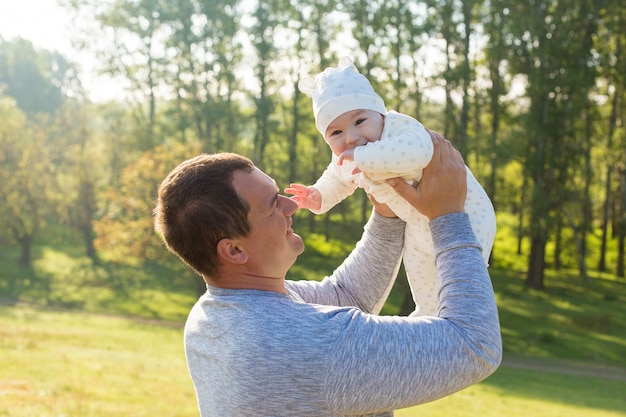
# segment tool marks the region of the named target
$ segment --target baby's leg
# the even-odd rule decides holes
[[[405,230],[405,245],[403,259],[406,272],[413,299],[416,305],[416,309],[410,316],[416,316],[433,315],[437,312],[439,286],[436,272],[433,243],[427,218],[424,218],[423,221],[408,223]]]
[[[468,214],[473,231],[475,235],[482,247],[482,254],[486,264],[488,264],[496,233],[496,218],[493,206],[486,192],[474,177],[468,169],[467,172],[467,195],[465,205],[465,210]]]

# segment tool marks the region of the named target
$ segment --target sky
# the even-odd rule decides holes
[[[116,97],[121,94],[120,89],[116,88],[115,84],[103,78],[96,78],[92,69],[95,64],[95,59],[84,52],[79,52],[71,46],[71,15],[57,4],[57,0],[0,0],[0,36],[5,40],[10,40],[19,37],[29,40],[38,49],[44,49],[61,53],[68,61],[76,63],[84,70],[81,78],[84,86],[90,93],[90,98],[95,101],[105,101]]]
[[[36,47],[57,50],[61,52],[67,52],[71,50],[71,45],[69,40],[65,35],[70,20],[69,16],[61,7],[57,5],[56,0],[0,0],[0,35],[7,40],[16,37],[21,37],[31,40]]]
[[[30,41],[36,48],[59,52],[69,61],[77,64],[82,68],[81,77],[82,84],[87,90],[92,101],[101,102],[123,99],[123,92],[122,85],[107,77],[97,75],[94,69],[96,65],[95,57],[84,51],[79,51],[72,47],[72,14],[57,4],[57,0],[0,0],[0,36],[5,40],[11,40],[17,37],[21,37]]]

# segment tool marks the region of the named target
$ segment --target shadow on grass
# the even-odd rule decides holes
[[[512,367],[506,365],[506,360],[497,372],[482,383],[491,387],[505,396],[518,397],[549,402],[566,404],[570,406],[623,413],[626,408],[626,393],[623,389],[624,385],[624,380],[591,376],[580,369],[578,374],[568,371],[567,365],[560,364],[561,371],[555,368],[549,368],[546,361],[547,370],[541,370],[534,366],[528,366],[529,369],[522,369],[524,365]],[[626,368],[622,376],[626,377]]]
[[[102,260],[95,264],[88,257],[70,256],[67,251],[44,247],[33,253],[33,264],[27,267],[19,266],[13,256],[3,256],[0,261],[0,300],[4,303],[24,302],[38,306],[57,309],[116,314],[146,318],[178,321],[184,319],[192,303],[204,288],[201,284],[201,280],[177,260],[171,263],[140,262],[116,263]]]
[[[550,272],[547,281],[547,287],[541,291],[533,290],[524,286],[524,277],[520,274],[495,269],[491,271],[500,314],[505,352],[525,356],[550,357],[597,363],[613,363],[626,368],[626,287],[626,283],[613,279],[595,278],[588,283],[570,271]]]

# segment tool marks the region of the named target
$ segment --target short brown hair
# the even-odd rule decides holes
[[[161,235],[168,249],[177,255],[182,261],[201,275],[209,277],[215,274],[219,265],[217,253],[217,243],[225,237],[246,237],[250,230],[248,219],[249,206],[237,193],[232,185],[233,174],[237,171],[251,172],[254,168],[252,161],[240,155],[232,153],[219,153],[217,154],[202,154],[180,164],[163,180],[158,189],[158,198],[154,213],[154,230]]]

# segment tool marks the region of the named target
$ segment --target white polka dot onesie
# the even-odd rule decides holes
[[[413,315],[435,315],[437,310],[439,286],[436,274],[434,251],[428,219],[401,197],[384,181],[389,178],[401,177],[410,182],[419,181],[422,176],[423,169],[431,160],[433,153],[433,146],[430,136],[422,124],[410,116],[392,111],[387,113],[381,139],[356,148],[354,157],[355,161],[345,161],[341,167],[337,163],[337,157],[333,155],[332,161],[317,182],[313,186],[322,194],[322,207],[317,213],[326,212],[359,188],[374,196],[377,201],[387,204],[406,224],[403,260],[413,298],[417,307]],[[465,209],[469,216],[472,228],[481,246],[484,260],[488,262],[496,232],[496,222],[494,209],[488,195],[467,168],[467,193]],[[354,174],[350,173],[357,166],[362,173]]]

